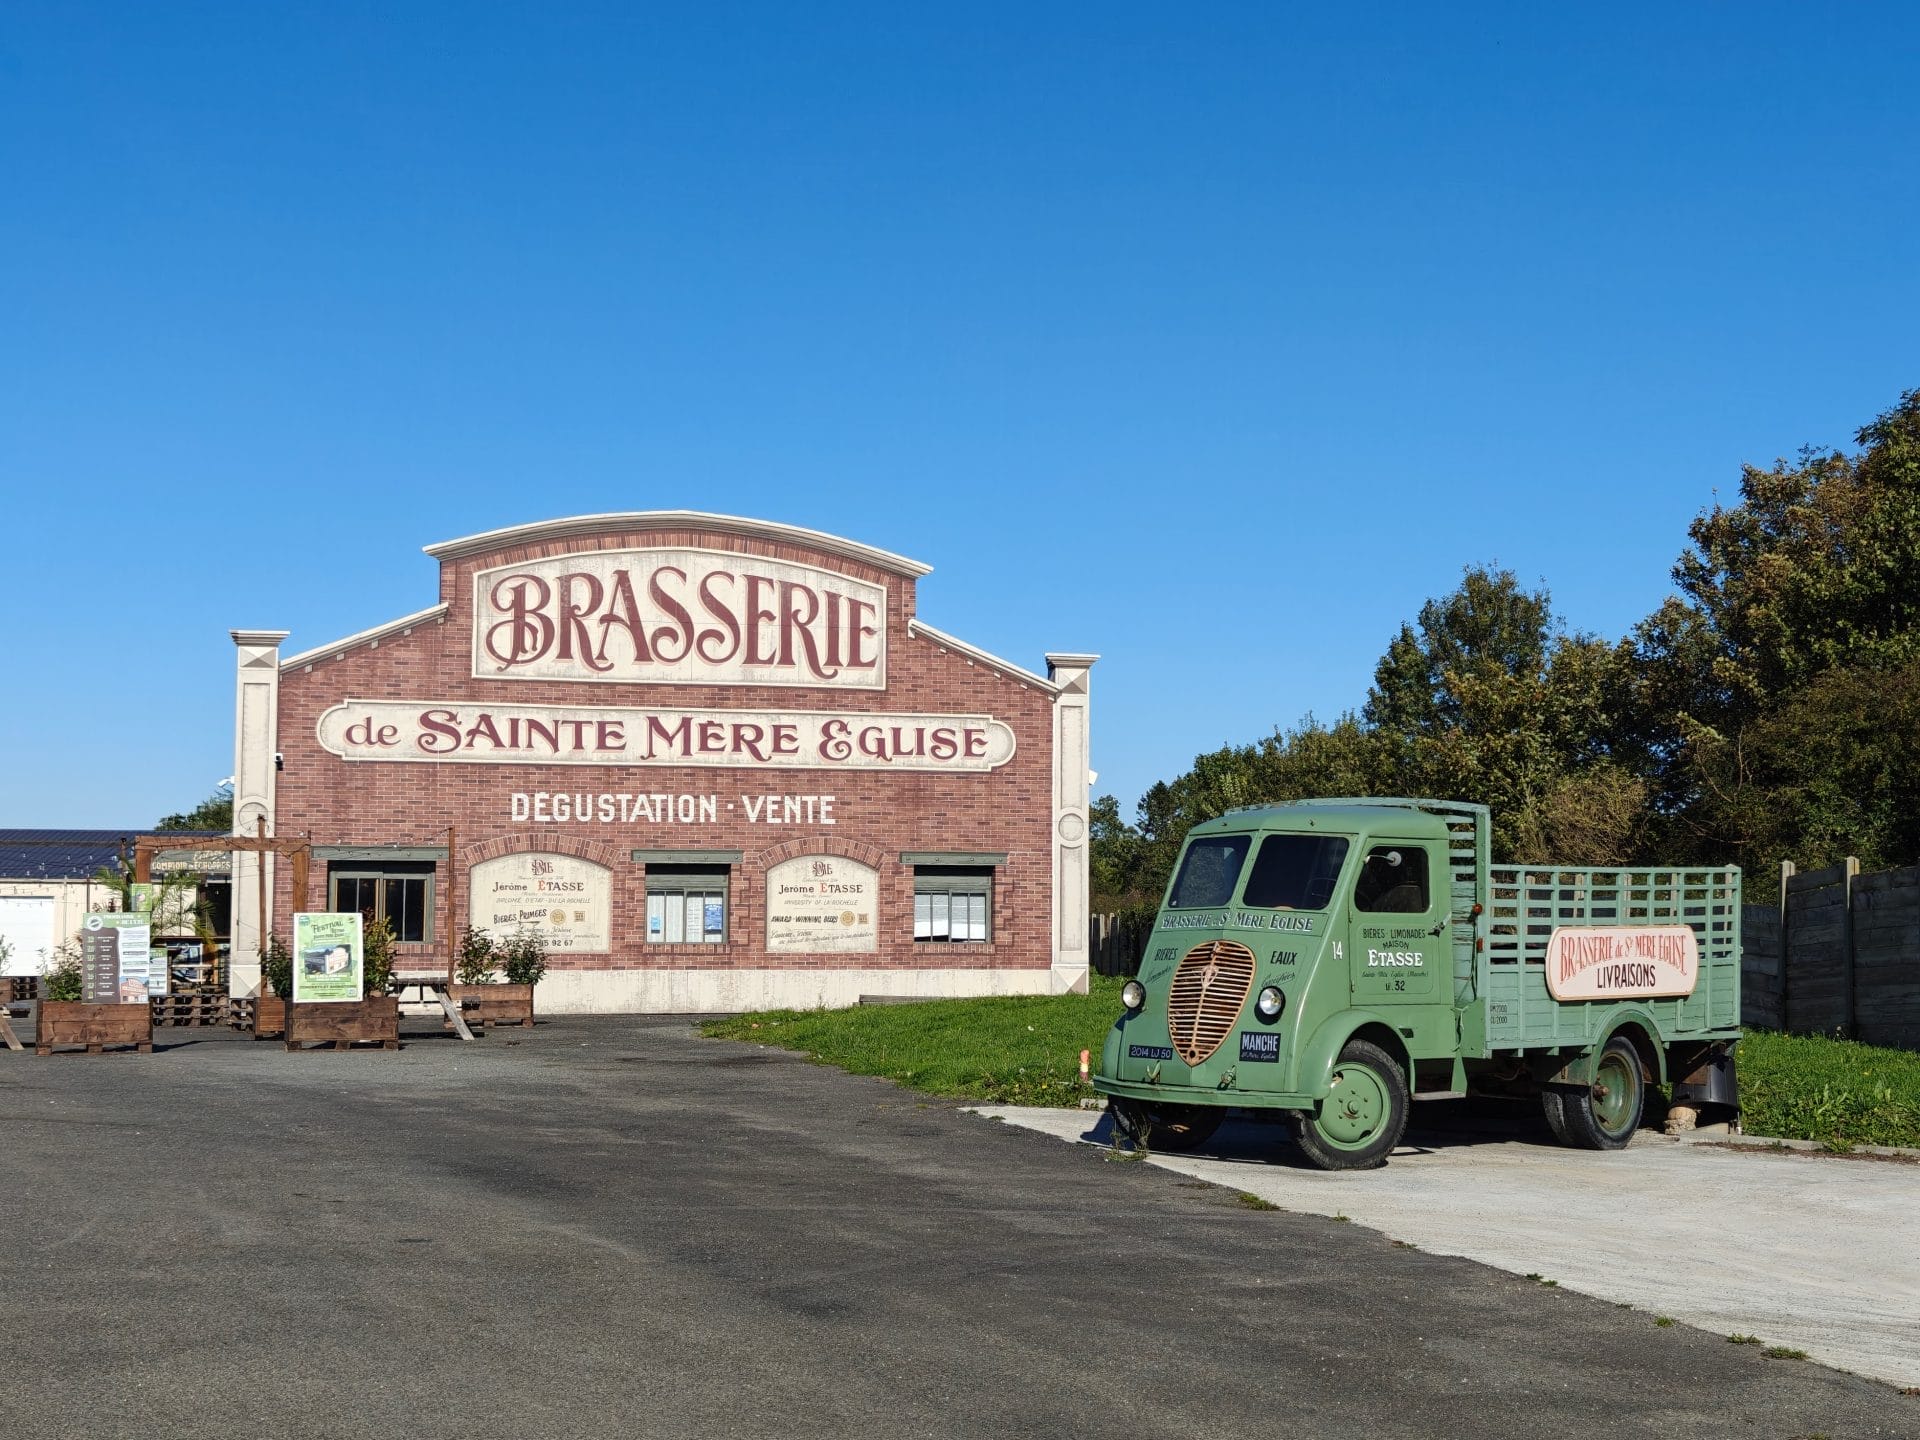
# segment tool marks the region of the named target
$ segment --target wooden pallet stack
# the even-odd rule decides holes
[[[228,1025],[235,1030],[250,1032],[254,1030],[257,1006],[255,997],[229,997]]]
[[[226,1026],[231,1021],[231,998],[222,994],[184,993],[152,997],[149,1001],[153,1025],[185,1028]]]
[[[0,1004],[16,1004],[33,1002],[39,998],[41,977],[34,975],[0,976]]]

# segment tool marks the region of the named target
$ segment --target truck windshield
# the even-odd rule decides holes
[[[1250,907],[1317,910],[1325,908],[1330,901],[1350,844],[1344,837],[1315,834],[1274,834],[1263,838],[1247,881],[1243,903]]]
[[[1225,905],[1231,898],[1250,843],[1249,835],[1232,835],[1196,840],[1189,843],[1167,901],[1168,908],[1191,908]]]

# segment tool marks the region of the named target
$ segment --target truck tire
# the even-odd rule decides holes
[[[1294,1111],[1288,1116],[1296,1144],[1312,1163],[1323,1170],[1351,1170],[1381,1167],[1403,1136],[1409,1116],[1410,1098],[1405,1075],[1398,1063],[1381,1048],[1365,1040],[1352,1039],[1343,1047],[1333,1069],[1333,1089],[1314,1111]]]
[[[1150,1103],[1113,1097],[1108,1100],[1117,1137],[1128,1139],[1135,1147],[1148,1152],[1181,1153],[1193,1150],[1206,1143],[1218,1129],[1227,1114],[1224,1107]]]
[[[1645,1082],[1639,1053],[1627,1037],[1617,1034],[1609,1038],[1596,1063],[1594,1084],[1590,1087],[1551,1087],[1542,1092],[1542,1106],[1548,1124],[1559,1143],[1575,1148],[1610,1151],[1626,1147],[1641,1124],[1645,1102]]]

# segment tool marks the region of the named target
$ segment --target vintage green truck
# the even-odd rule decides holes
[[[1146,1149],[1187,1150],[1205,1142],[1232,1109],[1285,1118],[1302,1153],[1324,1169],[1380,1166],[1402,1138],[1412,1098],[1473,1093],[1539,1098],[1554,1136],[1572,1147],[1618,1149],[1640,1127],[1648,1085],[1671,1084],[1676,1115],[1737,1117],[1733,1048],[1740,1034],[1740,874],[1738,868],[1612,868],[1491,864],[1487,807],[1424,799],[1342,798],[1232,811],[1189,832],[1137,976],[1122,990],[1126,1011],[1107,1036],[1094,1086],[1107,1096],[1117,1132]]]

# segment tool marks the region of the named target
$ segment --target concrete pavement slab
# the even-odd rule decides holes
[[[1619,1152],[1578,1151],[1521,1139],[1416,1132],[1381,1170],[1329,1174],[1307,1167],[1274,1126],[1242,1122],[1225,1125],[1199,1153],[1152,1155],[1150,1164],[1252,1194],[1292,1211],[1346,1218],[1433,1253],[1456,1255],[1726,1335],[1751,1334],[1840,1368],[1906,1386],[1920,1385],[1920,1166],[1674,1143],[1649,1133]],[[1111,1145],[1111,1121],[1105,1114],[1012,1107],[976,1107],[978,1113],[1079,1143]]]

